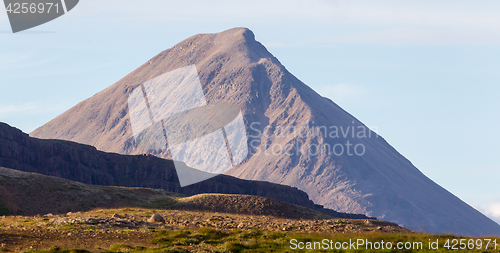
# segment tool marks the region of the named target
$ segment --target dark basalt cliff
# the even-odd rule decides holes
[[[350,218],[368,218],[362,215],[339,213],[314,204],[308,197],[306,193],[296,188],[272,183],[240,179],[225,175],[220,175],[205,181],[185,187],[180,186],[172,160],[161,159],[150,155],[124,155],[102,152],[91,146],[67,141],[55,140],[46,140],[33,138],[19,130],[4,123],[0,123],[0,166],[18,170],[59,177],[88,184],[155,188],[184,194],[189,196],[204,193],[246,194],[272,198],[318,210],[332,216]]]

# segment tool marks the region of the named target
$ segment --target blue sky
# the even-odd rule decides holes
[[[0,121],[30,132],[66,110],[115,82],[161,51],[194,34],[217,32],[240,26],[250,28],[261,42],[295,75],[322,95],[332,99],[367,125],[376,127],[381,135],[425,174],[463,200],[500,222],[500,130],[500,99],[500,1],[329,1],[325,0],[249,1],[180,1],[80,0],[79,4],[66,15],[51,22],[19,34],[12,34],[6,13],[0,10]]]

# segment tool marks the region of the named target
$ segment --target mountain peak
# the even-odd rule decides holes
[[[230,47],[231,46],[236,46],[251,45],[257,42],[254,34],[250,29],[242,27],[236,27],[238,28],[233,28],[222,32],[216,33],[199,34],[191,37],[178,44],[182,44],[184,42],[193,42],[191,41],[200,42],[205,42],[202,40],[207,39],[212,40],[214,44],[223,45]]]
[[[237,28],[232,28],[222,32],[216,33],[213,34],[215,35],[222,38],[233,39],[231,40],[236,41],[240,39],[243,39],[249,42],[255,42],[255,36],[253,32],[249,29],[244,27],[235,27]]]
[[[254,33],[249,28],[233,28],[219,33],[200,34],[195,35],[177,44],[171,48],[160,53],[158,57],[162,59],[165,55],[172,54],[176,56],[188,58],[187,60],[192,64],[196,64],[199,65],[203,58],[208,58],[219,57],[225,55],[230,55],[234,58],[248,58],[239,60],[249,60],[257,62],[262,58],[275,58],[260,42],[256,41]]]

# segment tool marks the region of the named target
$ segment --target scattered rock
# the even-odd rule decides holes
[[[165,222],[164,218],[160,215],[158,214],[154,214],[146,221],[151,222]]]
[[[122,219],[127,217],[125,216],[121,216],[123,215],[117,214],[116,213],[112,215],[112,218],[118,219]]]
[[[164,210],[148,217],[147,219],[142,218],[146,212],[135,214],[129,214],[124,217],[124,215],[115,215],[112,213],[93,213],[93,215],[89,215],[85,213],[78,213],[74,216],[64,216],[54,215],[49,219],[38,218],[34,217],[35,224],[39,227],[45,227],[51,229],[67,228],[67,224],[76,229],[91,229],[98,233],[114,233],[121,230],[150,231],[154,228],[173,230],[177,230],[181,227],[213,227],[226,231],[230,231],[235,229],[246,230],[257,229],[274,231],[319,232],[347,233],[352,232],[357,233],[374,231],[389,232],[406,232],[407,230],[398,226],[395,224],[383,221],[372,221],[367,224],[366,220],[343,219],[311,220],[286,219],[267,216],[251,216],[234,214],[230,214],[222,216],[211,213],[196,212],[172,210]],[[8,220],[27,219],[26,217],[21,217],[17,218],[9,216]],[[71,237],[79,236],[78,232],[71,231]],[[6,228],[14,228],[10,223],[5,225]],[[67,236],[70,231],[66,231],[63,235]],[[23,231],[24,228],[17,228]]]

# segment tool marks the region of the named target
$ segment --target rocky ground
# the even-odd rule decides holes
[[[263,216],[243,215],[208,212],[200,212],[169,210],[159,210],[132,208],[125,209],[102,209],[85,212],[69,213],[61,215],[48,214],[43,216],[5,216],[0,219],[0,251],[18,251],[48,249],[55,251],[59,248],[85,249],[92,252],[117,251],[123,246],[134,250],[156,248],[164,245],[158,238],[158,234],[169,232],[181,233],[179,241],[169,241],[169,246],[177,247],[184,250],[224,251],[223,246],[200,244],[200,238],[192,239],[191,233],[212,229],[223,235],[228,235],[248,232],[266,234],[277,232],[284,236],[289,233],[406,233],[410,231],[388,222],[373,220],[326,219],[313,220],[277,218],[270,216]]]

